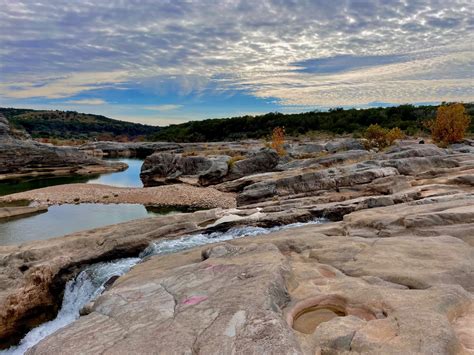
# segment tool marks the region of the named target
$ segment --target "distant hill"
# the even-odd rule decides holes
[[[237,140],[251,138],[261,138],[269,135],[276,126],[284,127],[287,135],[296,136],[313,132],[324,132],[334,134],[352,134],[359,137],[370,124],[378,124],[386,128],[400,127],[407,135],[415,135],[427,131],[423,122],[436,118],[437,106],[423,106],[401,105],[394,107],[359,109],[346,109],[338,108],[332,109],[327,112],[314,111],[292,114],[272,113],[256,116],[247,116],[186,122],[186,123],[165,127],[150,136],[150,140],[159,141],[191,142],[208,141]],[[463,104],[471,118],[470,132],[474,134],[474,104]]]
[[[135,140],[182,142],[228,141],[246,139],[257,139],[269,136],[275,127],[284,127],[288,136],[295,136],[320,132],[335,134],[351,134],[359,137],[369,125],[376,123],[386,128],[398,127],[409,135],[416,135],[423,132],[427,132],[423,122],[435,118],[438,106],[427,106],[400,105],[395,107],[360,109],[346,109],[338,108],[332,109],[327,112],[315,111],[291,114],[285,114],[274,112],[257,116],[245,116],[229,118],[208,119],[161,127],[151,126],[116,120],[98,115],[79,113],[72,111],[42,111],[25,109],[5,108],[0,108],[0,113],[4,114],[16,128],[25,130],[35,138],[81,139],[114,140],[120,141]],[[474,103],[464,104],[471,119],[470,133],[474,134]]]
[[[90,140],[96,139],[101,140],[119,140],[121,141],[143,139],[147,136],[155,134],[161,129],[158,127],[122,121],[109,118],[99,115],[79,113],[74,111],[44,111],[28,109],[4,108],[0,108],[0,112],[6,117],[15,128],[26,130],[33,138],[79,139]]]

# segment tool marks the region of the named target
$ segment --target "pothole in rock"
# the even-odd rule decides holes
[[[320,324],[331,320],[337,317],[342,317],[352,315],[367,321],[372,320],[377,318],[375,314],[364,307],[352,305],[343,297],[336,295],[326,295],[322,296],[311,297],[298,302],[291,307],[286,313],[286,318],[288,325],[298,332],[306,334],[312,334]]]
[[[312,334],[315,330],[321,323],[326,322],[334,318],[346,316],[346,314],[344,310],[338,307],[332,306],[321,306],[317,305],[317,306],[310,307],[302,310],[294,317],[293,324],[293,329],[299,332],[307,334]]]

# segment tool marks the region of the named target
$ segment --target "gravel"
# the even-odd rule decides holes
[[[208,187],[206,188],[180,184],[143,188],[129,188],[115,187],[97,184],[69,184],[49,187],[3,196],[0,201],[29,200],[41,205],[69,204],[80,203],[129,203],[151,205],[174,206],[186,206],[204,208],[232,208],[236,206],[235,194],[221,192],[213,188]]]

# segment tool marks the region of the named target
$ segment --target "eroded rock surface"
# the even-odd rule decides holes
[[[149,256],[111,284],[103,294],[84,308],[79,319],[49,336],[28,351],[32,354],[196,353],[201,354],[233,353],[240,354],[282,353],[292,354],[474,354],[474,192],[473,188],[474,158],[467,144],[443,149],[427,144],[403,143],[379,153],[362,151],[355,144],[345,144],[347,150],[304,159],[280,161],[273,171],[255,173],[226,182],[224,168],[210,163],[206,171],[213,171],[218,190],[238,192],[239,208],[225,211],[210,211],[123,224],[52,240],[51,245],[30,244],[0,249],[3,268],[1,310],[8,309],[10,313],[2,318],[2,334],[31,326],[36,310],[57,308],[57,289],[79,265],[131,254],[162,237],[173,238],[188,233],[224,231],[234,226],[266,226],[325,217],[335,221],[324,224],[310,224],[254,237],[235,239],[165,255]],[[317,152],[321,147],[305,147],[301,151]],[[335,147],[323,145],[325,151],[340,149],[340,144]],[[299,149],[290,147],[296,156]]]
[[[4,116],[0,114],[0,180],[29,176],[35,176],[46,175],[50,176],[79,174],[83,175],[117,171],[127,168],[126,164],[119,163],[109,164],[96,158],[94,158],[75,148],[65,147],[56,147],[39,143],[29,139],[19,139],[13,132],[9,126],[8,122]]]

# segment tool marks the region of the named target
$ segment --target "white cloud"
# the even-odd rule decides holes
[[[70,100],[65,102],[67,103],[83,105],[103,105],[107,103],[105,100],[99,99],[84,99],[80,100]]]
[[[103,88],[114,84],[124,82],[128,74],[124,71],[116,71],[114,72],[89,72],[73,73],[60,76],[40,77],[33,77],[31,82],[5,82],[0,85],[0,94],[10,98],[15,98],[19,99],[24,98],[40,97],[53,98],[66,98],[88,90]]]
[[[474,40],[473,23],[474,4],[471,0],[361,1],[332,1],[320,0],[297,2],[262,0],[257,2],[239,1],[158,2],[149,0],[137,2],[117,0],[96,3],[84,0],[69,2],[54,0],[43,2],[0,0],[3,4],[0,16],[0,49],[2,56],[0,63],[0,95],[8,98],[25,99],[34,97],[67,98],[82,92],[110,87],[122,88],[127,84],[157,94],[172,91],[177,95],[198,95],[211,85],[218,91],[246,90],[258,97],[275,98],[285,105],[362,105],[374,101],[394,102],[439,101],[447,99],[474,101],[473,86],[474,57],[472,44]],[[362,68],[344,68],[334,73],[301,72],[296,64],[316,58],[339,58],[342,54],[362,58],[368,56],[403,56],[403,60],[378,64],[374,62]],[[157,105],[154,110],[171,111],[170,105]]]
[[[158,105],[146,106],[142,107],[147,110],[160,111],[171,111],[176,110],[182,107],[182,105],[170,104],[164,104],[162,105]]]

